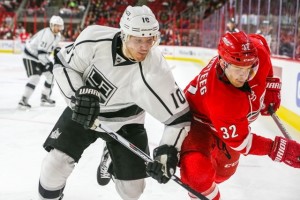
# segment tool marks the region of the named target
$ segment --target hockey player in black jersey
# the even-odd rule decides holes
[[[64,24],[63,19],[59,16],[54,15],[50,19],[50,27],[47,27],[39,31],[34,35],[26,42],[25,47],[23,54],[23,61],[26,72],[29,79],[25,86],[25,89],[22,95],[22,97],[18,104],[18,108],[24,110],[32,108],[28,101],[35,89],[39,81],[42,74],[46,77],[41,97],[41,106],[55,106],[55,101],[50,98],[54,81],[52,72],[53,68],[53,61],[51,60],[49,55],[53,52],[54,49],[58,48],[58,44],[61,39],[61,32],[64,28]]]
[[[151,10],[146,6],[128,6],[123,14],[120,23],[120,29],[95,25],[90,26],[83,30],[74,43],[61,49],[56,58],[53,72],[57,83],[68,105],[61,115],[44,144],[44,148],[49,152],[42,163],[39,184],[39,197],[44,200],[57,199],[61,198],[64,189],[68,178],[85,149],[99,138],[104,140],[112,162],[111,171],[115,179],[114,181],[116,190],[122,199],[127,200],[139,199],[145,187],[145,178],[149,175],[165,184],[175,172],[178,161],[178,153],[190,127],[190,115],[188,103],[174,79],[171,70],[161,52],[156,47],[159,43],[159,24]],[[154,162],[146,169],[144,161],[105,133],[96,132],[91,129],[96,118],[149,155],[147,133],[144,126],[146,112],[164,124],[165,128],[159,146],[155,149]]]

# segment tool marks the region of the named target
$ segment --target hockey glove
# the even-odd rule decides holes
[[[173,146],[163,145],[154,149],[153,155],[154,159],[154,161],[147,164],[146,170],[148,175],[155,179],[160,183],[167,183],[170,179],[175,173],[176,171],[176,167],[178,163],[178,152],[176,148]]]
[[[276,136],[271,151],[269,155],[272,160],[275,161],[279,162],[283,162],[286,164],[295,168],[300,168],[300,144],[295,141],[287,139],[282,137]]]
[[[72,119],[73,120],[80,124],[84,126],[85,129],[88,129],[92,127],[96,118],[97,118],[100,110],[99,102],[100,100],[100,91],[96,88],[88,86],[83,86],[76,91],[74,100],[72,100],[74,104]]]
[[[54,64],[62,64],[60,60],[57,55],[61,49],[60,47],[56,47],[54,50]]]
[[[270,113],[268,111],[269,106],[272,106],[275,113],[278,108],[279,108],[281,100],[281,94],[280,96],[281,86],[281,82],[279,78],[272,77],[268,77],[267,80],[267,82],[265,96],[263,104],[261,111],[261,115],[268,116],[266,115],[270,115]]]
[[[61,47],[56,47],[54,50],[54,56],[55,58],[57,54],[61,49]]]
[[[52,62],[48,62],[45,66],[45,71],[49,71],[49,72],[53,73],[53,63]]]

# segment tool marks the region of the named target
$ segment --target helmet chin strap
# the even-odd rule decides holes
[[[225,82],[229,82],[228,78],[227,77],[225,71],[227,67],[228,69],[229,64],[219,56],[219,64],[218,68],[222,69],[220,70],[218,70],[218,75],[219,79],[224,81],[224,79],[226,79]]]
[[[231,84],[227,77],[225,73],[225,67],[223,70],[223,68],[220,63],[219,63],[216,70],[218,79],[227,84]]]

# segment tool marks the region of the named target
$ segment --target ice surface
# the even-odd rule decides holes
[[[38,183],[41,162],[46,154],[42,145],[65,106],[65,103],[55,85],[52,97],[57,101],[57,106],[53,108],[39,107],[42,78],[30,101],[33,108],[29,111],[20,111],[16,109],[17,104],[21,97],[27,79],[20,55],[0,54],[0,200],[36,200],[37,195]],[[291,200],[300,200],[299,184],[300,180],[300,171],[280,163],[275,163],[266,156],[262,157],[252,156],[242,156],[238,170],[232,178],[219,186],[223,200]],[[66,186],[64,200],[116,200],[120,199],[114,188],[113,182],[104,187],[98,186],[96,179],[96,171],[101,155],[103,144],[102,140],[98,140],[84,152],[82,158],[69,178]],[[171,181],[163,186],[148,177],[147,185],[141,200],[163,199],[178,200],[189,199],[185,190],[176,183]],[[192,63],[173,61],[169,61],[178,84],[183,87],[197,74],[200,68]],[[260,117],[252,126],[252,132],[272,138],[281,134],[271,117]],[[150,149],[156,147],[160,139],[163,126],[151,117],[147,116],[146,125],[149,135]],[[292,136],[299,141],[300,133],[288,126],[287,128]]]

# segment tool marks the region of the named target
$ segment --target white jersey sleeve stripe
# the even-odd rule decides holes
[[[244,154],[248,154],[250,150],[252,145],[253,136],[254,135],[250,133],[244,140],[241,145],[238,145],[240,146],[233,148],[235,147],[231,147],[232,149],[237,151],[241,151],[245,150]]]

